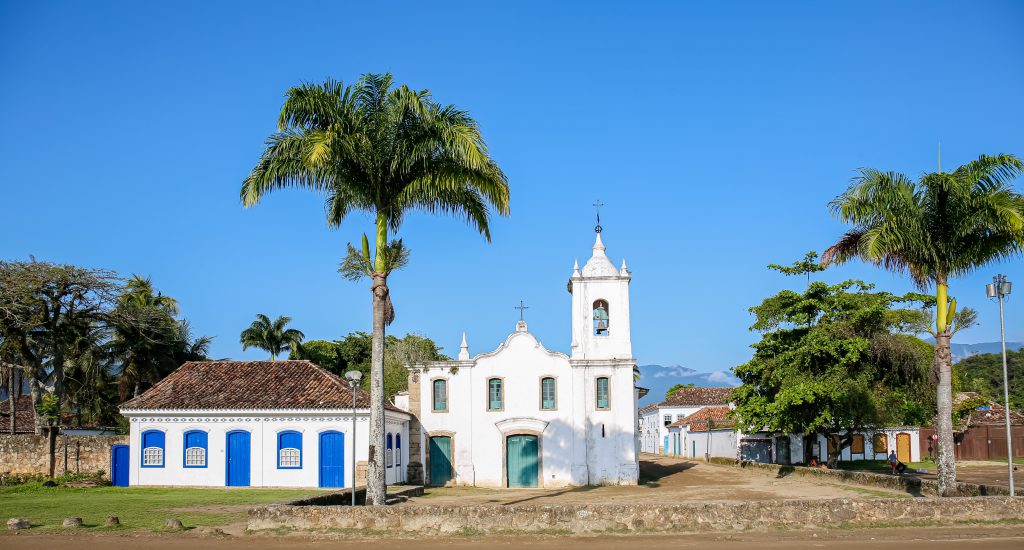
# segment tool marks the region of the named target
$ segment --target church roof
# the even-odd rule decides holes
[[[665,401],[659,405],[663,407],[687,407],[713,405],[727,405],[731,400],[731,394],[735,388],[731,387],[719,387],[713,388],[695,387],[693,388],[680,388],[675,392]]]
[[[180,410],[212,410],[235,409],[248,410],[273,409],[352,409],[353,394],[347,382],[309,361],[301,360],[282,360],[278,361],[201,361],[187,362],[141,395],[121,405],[122,411],[167,409]],[[360,389],[356,389],[355,408],[366,409],[370,402],[369,395]],[[405,412],[386,402],[385,408],[392,411]]]

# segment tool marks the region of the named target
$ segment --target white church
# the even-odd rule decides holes
[[[496,350],[471,357],[464,340],[458,360],[409,367],[409,390],[386,405],[386,442],[384,456],[387,482],[472,485],[495,487],[551,487],[599,484],[636,484],[638,479],[637,398],[630,336],[629,271],[615,266],[606,255],[599,226],[592,256],[581,270],[575,265],[570,280],[572,319],[570,355],[547,350],[520,320],[514,331]],[[111,472],[114,485],[312,487],[344,488],[364,484],[368,453],[369,395],[309,361],[199,361],[187,363],[120,409],[130,423],[130,443],[112,449]]]
[[[570,277],[571,307],[571,354],[549,351],[528,329],[527,323],[520,319],[513,333],[494,350],[471,357],[465,337],[457,360],[410,366],[408,405],[410,449],[409,480],[435,486],[449,484],[494,487],[549,487],[638,483],[637,397],[630,332],[629,287],[631,276],[624,263],[618,269],[607,256],[598,225],[592,256],[580,270],[577,262]]]

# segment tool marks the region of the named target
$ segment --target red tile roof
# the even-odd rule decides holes
[[[664,407],[679,406],[692,406],[727,405],[731,400],[732,391],[736,388],[730,387],[704,388],[697,387],[695,388],[681,388],[674,393],[665,401],[660,404]]]
[[[121,405],[122,411],[165,409],[198,410],[234,409],[250,410],[271,409],[352,409],[352,391],[347,382],[309,361],[301,360],[282,360],[278,361],[199,361],[186,363],[141,395]],[[369,406],[369,394],[357,388],[356,393],[356,407],[364,409]],[[384,407],[393,411],[404,412],[387,402]]]
[[[965,420],[965,429],[972,426],[987,425],[992,425],[1005,426],[1005,407],[995,403],[989,403],[990,410],[972,410]],[[1014,410],[1010,410],[1010,421],[1011,425],[1016,426],[1024,425],[1024,416]]]
[[[731,409],[727,406],[714,406],[712,407],[704,407],[682,419],[672,423],[668,427],[677,427],[686,428],[691,432],[700,432],[708,430],[708,420],[711,421],[712,429],[718,429],[731,428],[735,426],[735,421],[727,417]]]
[[[35,426],[34,409],[31,396],[27,395],[19,396],[15,401],[15,434],[29,434],[34,433]],[[10,404],[9,400],[5,400],[0,403],[0,434],[10,434],[10,415],[9,408]]]

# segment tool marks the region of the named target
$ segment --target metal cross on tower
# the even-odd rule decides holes
[[[596,208],[597,218],[597,224],[595,228],[595,233],[602,233],[602,227],[600,224],[600,207],[605,205],[599,199],[592,205]]]
[[[521,300],[519,306],[515,306],[514,309],[518,309],[520,312],[520,321],[524,321],[524,313],[525,309],[529,309],[529,306],[525,306],[522,300]]]

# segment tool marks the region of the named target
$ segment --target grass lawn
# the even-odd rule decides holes
[[[186,528],[201,526],[220,526],[246,520],[248,506],[285,501],[318,493],[317,489],[259,489],[119,487],[71,488],[62,487],[46,488],[37,482],[23,485],[0,488],[0,520],[21,516],[30,520],[34,528],[59,530],[64,517],[83,517],[83,527],[94,530],[133,529],[162,530],[166,519],[173,518],[180,519]],[[120,528],[107,528],[102,525],[108,515],[117,515],[122,523]]]
[[[837,469],[845,470],[872,471],[890,473],[891,468],[888,462],[883,460],[856,460],[852,461],[841,461],[837,462]],[[919,469],[934,469],[937,465],[932,462],[928,461],[926,462],[913,462],[905,463],[908,469],[912,471]]]
[[[1015,464],[1024,465],[1024,457],[1015,457],[1013,463]],[[990,460],[991,462],[1006,463],[1007,459],[1005,458],[996,458]],[[1014,449],[1014,450],[1016,454],[1016,449]]]

